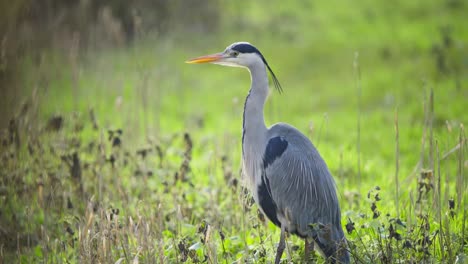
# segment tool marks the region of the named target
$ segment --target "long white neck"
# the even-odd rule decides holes
[[[255,183],[255,178],[259,179],[261,177],[255,177],[259,169],[261,169],[263,156],[265,149],[267,128],[265,124],[263,111],[265,102],[268,96],[269,91],[268,86],[268,78],[265,66],[262,61],[259,60],[248,67],[251,74],[251,88],[247,96],[244,107],[243,122],[242,152],[243,156],[243,166],[244,172],[251,184]]]

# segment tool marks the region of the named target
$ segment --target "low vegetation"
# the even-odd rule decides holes
[[[240,146],[243,99],[250,84],[246,71],[218,67],[185,65],[185,59],[220,50],[233,41],[249,40],[263,52],[283,86],[284,94],[272,93],[265,113],[268,124],[283,121],[294,125],[311,138],[327,162],[337,183],[344,226],[353,263],[463,263],[468,261],[468,204],[466,172],[468,166],[466,132],[468,33],[463,20],[468,7],[463,1],[421,1],[371,4],[335,3],[293,1],[274,10],[266,10],[267,0],[253,3],[222,2],[216,7],[223,13],[214,32],[195,30],[168,33],[164,36],[147,36],[128,45],[110,48],[82,49],[77,42],[63,50],[45,49],[37,56],[25,56],[21,59],[18,85],[22,95],[6,127],[0,131],[0,263],[267,263],[273,260],[280,232],[259,211],[242,182],[240,174]],[[283,262],[300,263],[303,255],[303,240],[289,235]],[[325,261],[317,253],[314,257],[319,264]]]

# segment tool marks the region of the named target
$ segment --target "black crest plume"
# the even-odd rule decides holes
[[[231,49],[235,50],[241,53],[255,53],[259,55],[270,73],[275,87],[278,92],[282,94],[283,90],[279,81],[271,68],[264,57],[258,49],[252,45],[248,43],[242,43],[244,42],[240,43],[237,43],[232,46]]]

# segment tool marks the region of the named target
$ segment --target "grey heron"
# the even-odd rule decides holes
[[[305,239],[305,260],[309,258],[310,251],[315,244],[327,261],[334,263],[349,263],[349,256],[347,244],[341,224],[341,215],[334,181],[324,160],[309,139],[293,126],[283,123],[278,123],[266,128],[263,111],[265,102],[269,93],[267,69],[270,73],[277,91],[282,92],[281,85],[264,57],[257,48],[247,42],[237,42],[230,45],[222,52],[195,58],[187,61],[187,63],[211,63],[227,66],[247,68],[251,75],[251,87],[244,104],[242,146],[242,170],[253,196],[261,211],[277,226],[281,229],[280,239],[277,249],[275,263],[279,263],[285,248],[285,232],[291,233]]]

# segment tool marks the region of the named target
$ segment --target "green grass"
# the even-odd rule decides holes
[[[234,262],[258,263],[272,262],[280,231],[262,218],[240,185],[240,167],[242,111],[250,80],[247,71],[208,65],[196,66],[182,63],[188,58],[219,51],[232,42],[242,40],[250,41],[261,50],[282,83],[284,94],[272,92],[265,111],[267,124],[283,121],[294,125],[310,137],[328,164],[337,183],[344,225],[356,228],[347,234],[354,263],[406,263],[467,261],[466,135],[468,91],[468,30],[464,19],[468,6],[462,1],[337,2],[290,2],[286,5],[268,1],[250,2],[220,2],[223,17],[217,35],[179,31],[164,38],[149,37],[127,48],[83,52],[77,59],[55,51],[44,52],[42,63],[25,59],[23,78],[28,110],[17,114],[18,132],[3,131],[1,172],[0,256],[5,262],[88,263],[129,263]],[[288,253],[294,264],[302,259],[303,241],[291,235],[288,239]],[[396,162],[395,117],[398,113],[399,149],[399,217],[396,210]],[[54,115],[63,117],[63,126],[58,132],[47,129],[47,120]],[[122,129],[121,146],[113,147],[107,130]],[[74,151],[78,154],[81,175],[72,173]],[[451,28],[447,34],[451,44],[445,46],[442,28]],[[94,129],[89,112],[94,112],[98,127]],[[188,164],[190,169],[180,181],[182,167]],[[10,141],[10,135],[21,138],[19,146]],[[150,149],[145,158],[136,152],[143,149]],[[430,92],[433,91],[433,114],[430,110]],[[444,65],[439,67],[437,56],[443,57]],[[430,171],[430,177],[423,179],[422,171]],[[449,208],[449,199],[454,199],[455,207]],[[184,133],[189,135],[191,144],[184,140]],[[358,136],[358,115],[360,119],[360,131]],[[438,56],[434,47],[441,49]]]

